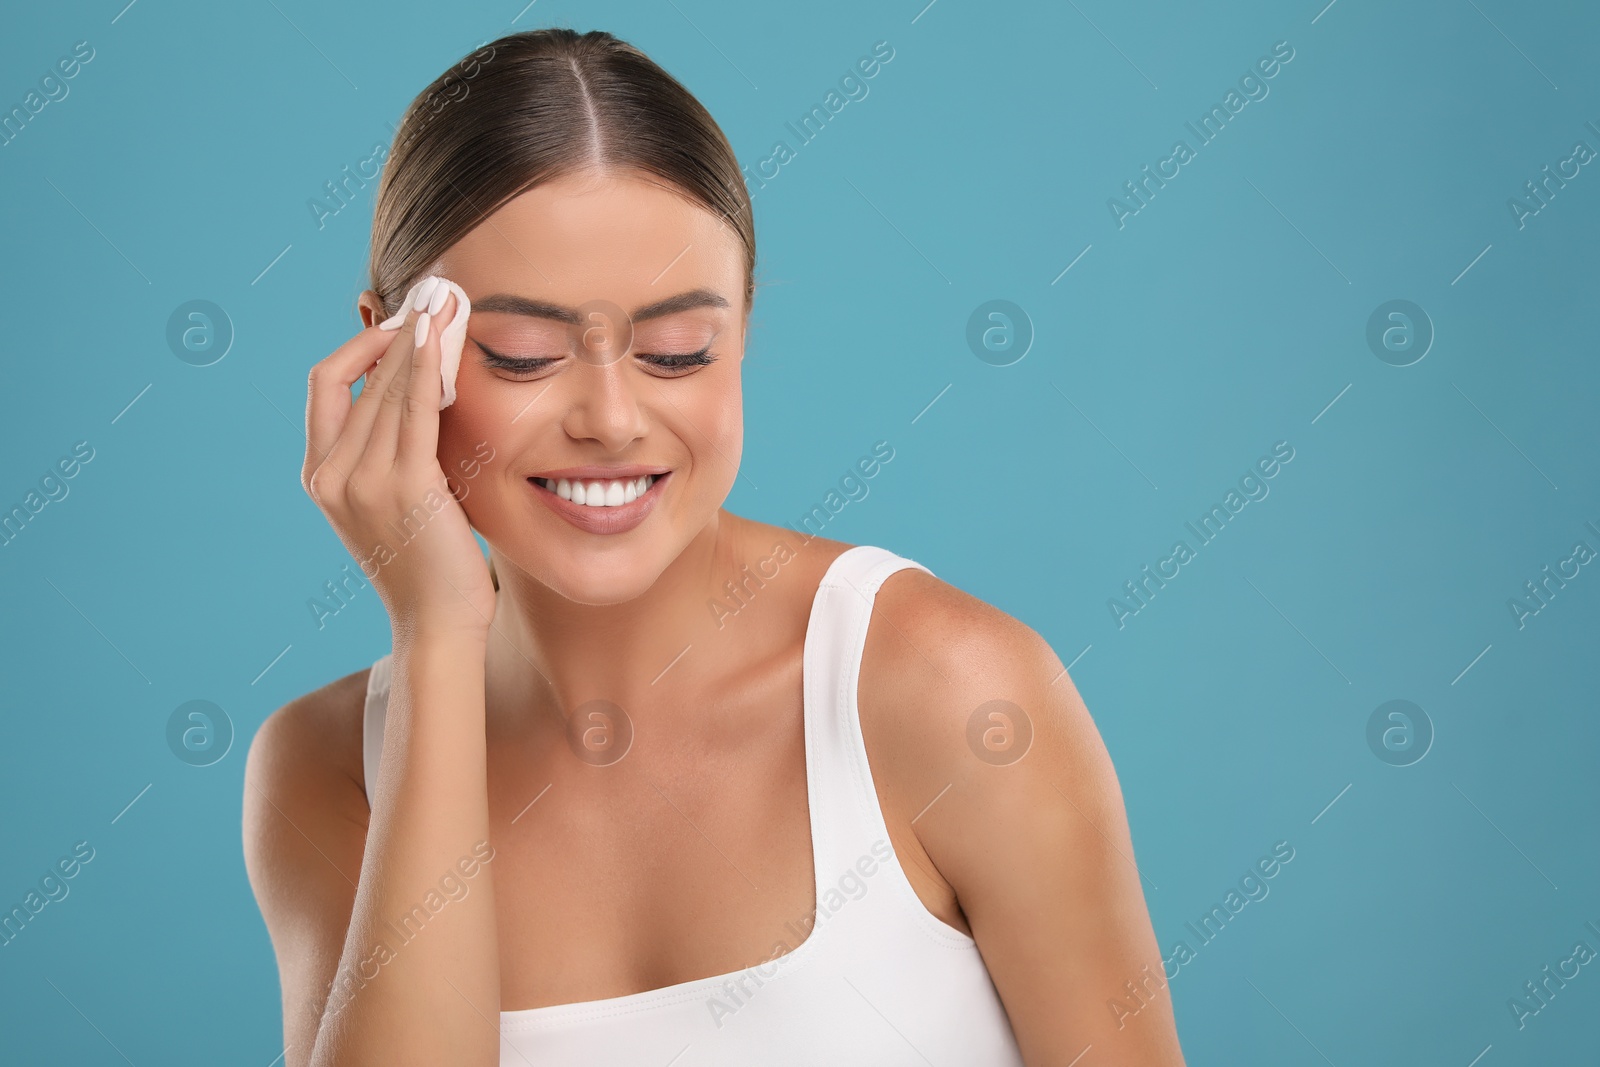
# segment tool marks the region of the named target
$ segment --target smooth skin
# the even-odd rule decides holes
[[[287,1064],[499,1064],[498,1012],[615,997],[758,964],[814,907],[800,676],[805,629],[818,581],[846,543],[815,537],[734,616],[717,621],[708,606],[732,579],[796,534],[722,510],[737,474],[743,434],[740,374],[748,320],[739,240],[725,222],[649,176],[585,171],[535,188],[504,204],[449,250],[433,271],[457,282],[474,303],[453,406],[439,413],[438,330],[455,310],[450,299],[415,346],[415,310],[397,332],[375,327],[386,315],[370,291],[359,302],[366,328],[316,365],[309,378],[304,486],[358,561],[392,549],[371,580],[391,618],[394,660],[379,781],[363,782],[362,705],[368,671],[358,671],[280,707],[259,730],[247,760],[244,828],[247,868],[280,964]],[[863,735],[893,847],[927,910],[976,939],[1030,1067],[1183,1064],[1161,967],[1114,769],[1080,696],[1049,644],[1023,623],[926,573],[903,569],[881,586],[867,636],[858,692]],[[602,537],[577,530],[535,497],[531,474],[586,464],[659,464],[673,471],[655,510],[635,531]],[[493,293],[573,308],[600,299],[630,311],[701,288],[726,301],[636,322],[632,351],[622,359],[574,359],[576,326],[478,306]],[[574,758],[563,711],[600,697],[623,708],[635,734],[625,757],[605,767]],[[1024,758],[1003,767],[977,759],[966,740],[972,709],[999,698],[1024,708],[1035,736]],[[385,921],[408,912],[483,843],[493,851],[418,936],[376,961]],[[709,345],[715,363],[675,371],[649,359]],[[1120,1023],[1108,1003],[1140,984],[1146,1007]],[[554,360],[526,374],[488,366],[489,354]],[[393,530],[424,501],[429,519],[402,545]],[[495,592],[472,530],[486,539],[501,583]]]

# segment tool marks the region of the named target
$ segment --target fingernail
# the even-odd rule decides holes
[[[423,312],[416,321],[415,334],[415,347],[421,347],[426,341],[428,334],[430,316],[427,312]]]
[[[450,294],[450,287],[441,279],[434,290],[427,308],[428,313],[433,316],[437,316]]]
[[[437,276],[428,276],[419,286],[411,309],[420,312],[426,309],[440,280]]]

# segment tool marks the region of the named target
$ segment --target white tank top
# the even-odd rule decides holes
[[[873,601],[883,579],[903,568],[929,569],[879,547],[860,545],[844,551],[828,568],[814,598],[803,650],[803,691],[808,803],[815,875],[816,920],[810,929],[792,922],[785,933],[786,955],[746,969],[613,998],[501,1012],[501,1067],[649,1064],[676,1067],[815,1065],[1023,1067],[1010,1023],[974,940],[931,914],[916,895],[891,847],[859,726],[856,685]],[[364,754],[366,782],[377,780],[392,652],[372,667],[365,709]]]

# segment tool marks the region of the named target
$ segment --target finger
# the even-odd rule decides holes
[[[408,328],[413,325],[418,313],[426,309],[431,292],[436,288],[436,284],[428,284],[432,279],[425,280],[411,289],[401,301],[395,314],[378,325],[380,329],[390,331],[391,343],[390,347],[398,353],[409,341]],[[388,372],[380,373],[382,364],[380,355],[376,372],[372,367],[368,367],[367,380],[363,384],[362,397],[369,390],[391,379]],[[403,374],[405,370],[403,366],[404,358],[391,362],[390,371]],[[375,393],[368,406],[381,402],[381,391]],[[356,403],[361,404],[358,396]]]
[[[445,288],[446,298],[436,317],[430,316],[429,334],[424,345],[413,354],[408,400],[401,415],[396,446],[396,463],[402,466],[436,463],[440,423],[440,405],[443,389],[440,367],[442,356],[441,334],[459,309],[454,293]]]
[[[376,326],[365,329],[313,366],[309,374],[305,427],[307,453],[304,474],[306,478],[330,453],[351,411],[351,388],[379,359],[395,337],[394,331],[380,329]]]
[[[362,463],[371,445],[373,427],[382,408],[384,394],[394,379],[404,380],[413,343],[409,325],[416,312],[407,311],[407,325],[392,334],[389,347],[375,367],[369,370],[343,428],[328,455],[328,461],[339,471],[351,476],[356,466]],[[392,453],[380,464],[384,470],[392,463]]]
[[[383,387],[380,403],[375,416],[368,448],[376,465],[385,459],[391,467],[396,461],[400,427],[411,390],[417,356],[431,342],[437,347],[437,328],[430,313],[424,308],[411,322],[409,339],[411,344],[407,358]]]

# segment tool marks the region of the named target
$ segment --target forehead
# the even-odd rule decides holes
[[[744,276],[743,247],[734,229],[715,213],[650,177],[587,172],[557,179],[521,193],[486,218],[441,257],[440,273],[460,284],[469,295],[508,292],[538,297],[573,306],[592,299],[607,299],[630,309],[690,288],[704,286],[722,294],[736,311],[742,304]]]

